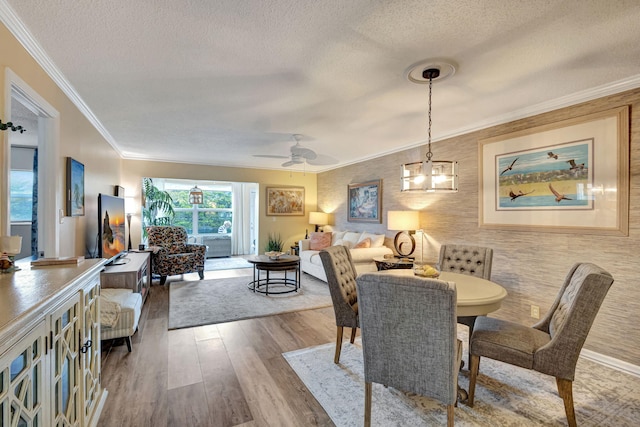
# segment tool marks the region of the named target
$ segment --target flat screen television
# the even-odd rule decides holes
[[[98,239],[98,257],[103,258],[107,258],[112,263],[125,254],[125,205],[124,198],[116,197],[103,194],[98,194],[98,207],[99,221],[98,228],[99,232]]]

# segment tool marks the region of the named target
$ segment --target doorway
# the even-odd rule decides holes
[[[0,175],[4,184],[0,189],[0,235],[23,235],[21,257],[34,255],[54,257],[59,256],[59,230],[58,219],[60,203],[56,196],[62,191],[58,187],[60,182],[59,149],[59,113],[10,69],[5,69],[5,93],[10,94],[5,101],[6,120],[22,126],[27,131],[23,133],[8,131],[1,156]],[[29,181],[32,185],[30,192],[25,188]],[[22,175],[23,181],[18,185],[18,175]],[[31,208],[31,219],[27,218],[29,207]],[[31,180],[24,181],[30,173]],[[19,206],[11,207],[14,203]]]

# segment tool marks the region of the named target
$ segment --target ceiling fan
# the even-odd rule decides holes
[[[290,148],[290,156],[278,155],[269,155],[253,154],[254,157],[272,158],[291,159],[281,164],[282,167],[288,167],[293,165],[307,163],[310,165],[327,165],[337,163],[337,160],[329,156],[323,155],[319,155],[311,149],[304,147],[300,144],[300,138],[303,136],[295,133],[292,138],[297,142],[292,146]]]

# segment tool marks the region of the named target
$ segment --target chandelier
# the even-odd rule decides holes
[[[423,62],[410,67],[407,76],[411,82],[419,84],[428,84],[429,89],[428,104],[428,139],[426,160],[403,164],[401,168],[401,191],[446,192],[457,192],[458,188],[457,162],[444,160],[432,160],[433,154],[431,148],[432,108],[432,86],[434,80],[447,78],[455,74],[455,67],[448,63],[432,63],[427,65]]]

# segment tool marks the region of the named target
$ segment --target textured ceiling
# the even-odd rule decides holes
[[[3,10],[12,11],[101,124],[105,135],[124,157],[248,167],[277,168],[287,159],[254,158],[253,154],[287,155],[295,134],[302,134],[301,144],[340,162],[330,166],[306,166],[306,170],[323,170],[425,143],[427,87],[409,83],[404,73],[411,64],[427,59],[446,59],[458,65],[454,76],[434,85],[433,110],[433,136],[435,140],[609,93],[640,86],[640,1],[546,0],[513,1],[495,0],[220,0],[212,1],[178,0],[131,1],[115,0],[0,0]]]

